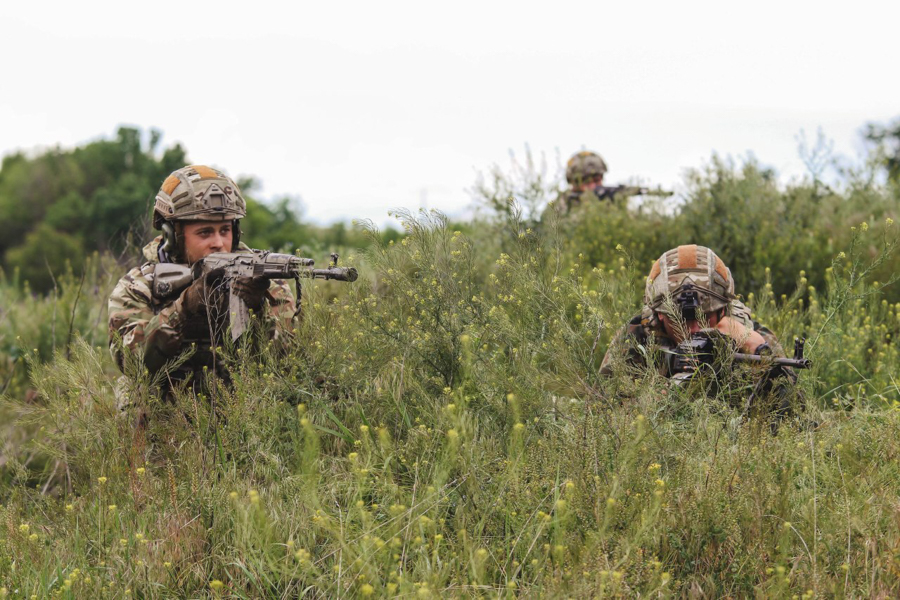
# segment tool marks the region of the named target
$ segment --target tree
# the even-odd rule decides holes
[[[887,170],[889,179],[896,183],[900,183],[900,119],[889,125],[883,125],[872,123],[868,123],[866,131],[865,138],[877,144],[878,150],[882,157],[882,162]]]

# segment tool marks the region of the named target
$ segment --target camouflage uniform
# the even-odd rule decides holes
[[[654,264],[646,281],[643,311],[620,329],[610,344],[601,366],[601,374],[608,375],[613,372],[613,363],[618,359],[623,359],[626,364],[637,367],[646,367],[646,353],[641,351],[641,347],[646,349],[651,343],[664,350],[674,350],[678,344],[668,336],[657,313],[669,314],[673,310],[672,297],[680,291],[694,289],[698,292],[699,303],[697,307],[705,314],[722,311],[733,320],[761,335],[774,356],[784,357],[784,353],[774,334],[751,318],[751,311],[734,296],[734,282],[731,272],[714,252],[705,246],[685,245],[665,252]],[[672,355],[663,352],[656,356],[664,358],[653,365],[665,377],[672,376]]]
[[[143,256],[147,261],[121,278],[110,296],[108,305],[110,350],[119,368],[125,370],[125,352],[132,352],[142,357],[144,366],[153,374],[163,370],[168,362],[192,350],[186,361],[167,371],[168,383],[163,387],[170,389],[174,383],[190,379],[195,388],[202,383],[197,376],[205,368],[227,381],[229,377],[226,369],[216,359],[215,347],[220,345],[222,327],[204,314],[188,319],[184,308],[185,294],[164,300],[153,296],[153,275],[161,257],[169,262],[186,263],[181,242],[164,241],[167,235],[176,240],[175,226],[186,221],[233,221],[233,243],[237,242],[234,252],[251,252],[250,248],[239,242],[239,219],[245,216],[245,203],[236,184],[221,172],[204,166],[190,166],[177,170],[165,180],[156,199],[154,225],[165,232],[143,248]],[[293,294],[285,281],[275,279],[265,293],[265,302],[261,320],[262,329],[271,340],[284,348],[292,337],[296,305]]]

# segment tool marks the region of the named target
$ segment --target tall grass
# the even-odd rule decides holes
[[[603,379],[596,374],[606,346],[618,327],[638,310],[651,245],[665,241],[621,219],[618,234],[595,239],[596,252],[578,246],[582,222],[543,220],[538,227],[511,206],[501,220],[458,227],[437,213],[399,214],[406,236],[386,243],[372,230],[370,248],[346,259],[367,276],[352,286],[307,285],[296,345],[284,356],[269,348],[233,350],[234,387],[211,398],[180,394],[173,405],[155,402],[139,369],[123,388],[101,339],[102,286],[79,300],[73,338],[41,329],[54,310],[70,316],[75,296],[68,283],[16,326],[31,348],[21,353],[26,378],[11,386],[0,408],[20,434],[5,443],[0,515],[0,586],[12,597],[115,597],[576,596],[892,596],[898,593],[896,508],[900,422],[897,350],[900,308],[883,295],[884,265],[893,264],[896,235],[887,221],[845,223],[847,245],[836,247],[821,273],[797,272],[783,297],[762,264],[759,283],[742,289],[755,314],[786,342],[803,334],[816,367],[801,374],[795,414],[773,429],[765,413],[749,417],[741,406],[685,388],[672,388],[652,373]],[[138,433],[117,409],[117,394],[132,394],[149,408],[149,429]],[[9,281],[1,288],[22,316],[31,297]],[[606,211],[613,224],[627,214],[614,205]],[[12,321],[3,321],[4,340],[12,339]]]

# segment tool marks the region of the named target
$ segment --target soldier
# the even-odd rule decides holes
[[[732,274],[721,259],[709,248],[695,245],[683,245],[664,253],[654,264],[646,282],[643,311],[618,332],[611,343],[601,365],[601,374],[611,375],[617,362],[636,367],[653,366],[663,377],[678,377],[683,374],[684,361],[675,350],[679,344],[702,330],[729,340],[733,349],[742,354],[778,357],[784,357],[783,349],[772,332],[752,319],[748,308],[736,298]],[[793,383],[796,375],[789,368],[775,367],[765,379],[765,390],[760,389],[755,393],[772,392],[774,379],[781,379],[775,386],[784,391],[784,382]],[[645,352],[652,346],[659,348],[659,353]]]
[[[599,154],[589,151],[581,151],[570,158],[566,166],[566,179],[570,188],[562,194],[557,206],[560,211],[567,212],[584,202],[599,200],[613,201],[618,195],[629,196],[648,194],[658,196],[671,196],[672,192],[667,192],[660,189],[650,189],[642,187],[624,185],[614,186],[605,186],[603,182],[604,176],[607,171],[607,165]]]
[[[605,189],[603,185],[603,178],[607,170],[607,165],[599,154],[589,151],[581,151],[570,158],[566,166],[566,178],[569,188],[564,194],[561,202],[563,210],[568,211],[581,202],[583,197],[588,193],[601,192]]]
[[[227,295],[217,288],[220,275],[213,273],[195,281],[177,297],[165,300],[154,297],[152,284],[156,265],[168,262],[190,265],[211,253],[251,251],[240,239],[240,221],[246,214],[246,204],[240,190],[233,180],[220,171],[205,166],[195,165],[175,170],[163,183],[156,197],[153,219],[154,228],[163,232],[143,248],[144,263],[120,279],[109,299],[109,338],[110,350],[120,369],[125,370],[126,353],[135,353],[149,372],[154,375],[188,350],[193,350],[186,361],[166,370],[167,379],[164,392],[180,381],[189,380],[196,391],[203,383],[199,374],[205,369],[228,381],[228,373],[217,358],[216,348],[223,340],[223,331],[227,326]],[[281,344],[290,338],[295,310],[295,299],[285,281],[245,277],[234,281],[233,289],[259,317],[269,338]]]

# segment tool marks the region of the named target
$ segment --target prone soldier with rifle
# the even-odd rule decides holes
[[[633,368],[652,368],[678,385],[683,385],[705,372],[715,372],[734,363],[755,364],[761,369],[761,375],[747,401],[747,406],[760,396],[774,394],[780,396],[776,412],[785,413],[790,409],[786,394],[796,381],[795,369],[809,368],[811,362],[803,356],[803,340],[796,341],[794,359],[787,359],[774,333],[751,318],[749,309],[736,298],[732,274],[721,259],[709,248],[695,245],[683,245],[666,252],[655,262],[646,281],[643,310],[620,330],[610,344],[601,367],[601,374],[610,375],[619,370]],[[650,351],[655,346],[660,352]]]
[[[121,278],[109,298],[109,346],[120,369],[126,372],[126,363],[136,360],[153,376],[164,375],[161,393],[164,398],[182,381],[198,391],[207,387],[211,375],[227,384],[231,379],[217,348],[246,334],[253,312],[259,325],[253,337],[270,341],[278,348],[285,348],[294,335],[294,322],[299,310],[299,279],[303,277],[353,281],[358,277],[354,268],[337,267],[337,255],[332,255],[333,264],[326,269],[313,269],[314,260],[263,251],[253,251],[240,241],[240,221],[246,214],[246,203],[236,182],[220,171],[198,164],[177,169],[164,181],[156,197],[152,224],[163,232],[143,248],[146,262]],[[296,298],[286,281],[292,278],[297,282]],[[126,408],[133,401],[120,395],[120,408]]]

